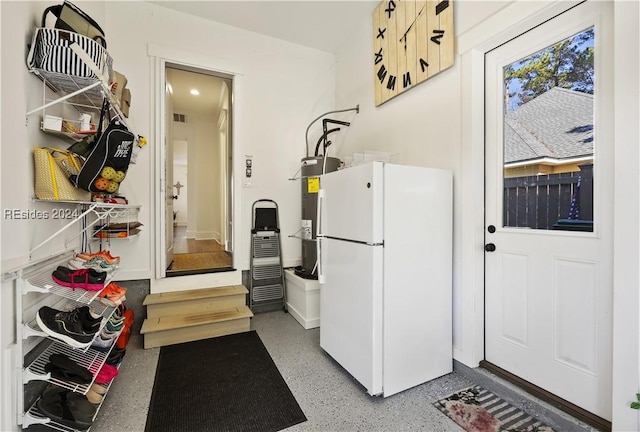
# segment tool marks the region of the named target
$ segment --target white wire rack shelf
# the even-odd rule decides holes
[[[100,333],[106,324],[108,320],[113,314],[117,307],[115,307],[96,301],[90,304],[90,306],[93,313],[101,315],[104,318],[97,333],[96,334]],[[27,339],[28,337],[35,336],[47,338],[57,342],[57,339],[50,337],[49,335],[42,331],[35,318],[24,326],[23,339]],[[79,305],[76,303],[71,301],[66,304],[60,305],[57,306],[57,310],[68,311],[75,309]],[[74,351],[85,352],[91,348],[89,347],[83,349],[73,348]]]
[[[50,236],[31,249],[29,253],[30,256],[38,249],[80,221],[83,221],[82,228],[79,233],[66,241],[70,241],[81,235],[89,235],[91,238],[91,229],[98,224],[103,225],[111,218],[132,218],[136,217],[140,209],[141,205],[118,204],[95,202],[68,201],[60,200],[55,201],[49,200],[41,200],[35,199],[34,202],[40,202],[72,204],[79,205],[80,211],[76,214],[72,213],[68,223]],[[87,216],[93,216],[94,218],[91,222],[87,222]]]
[[[33,68],[29,70],[43,81],[43,105],[26,112],[27,117],[35,113],[43,111],[52,106],[61,103],[67,103],[76,107],[80,110],[89,111],[99,115],[104,98],[109,100],[113,116],[114,115],[131,130],[127,119],[122,112],[120,108],[119,103],[112,94],[108,83],[92,77],[81,77],[44,70],[44,69]],[[54,99],[50,99],[46,98],[46,89],[47,87],[60,96]],[[75,137],[72,133],[71,137]]]
[[[120,106],[120,101],[112,94],[109,83],[93,77],[81,77],[35,68],[28,69],[43,82],[43,104],[27,112],[26,117],[27,121],[32,114],[40,112],[44,120],[47,109],[55,105],[62,103],[70,105],[80,112],[92,112],[92,122],[98,122],[104,98],[109,99],[110,112],[109,119],[117,118],[122,123],[135,135],[137,144],[133,148],[133,152],[130,163],[135,165],[140,149],[146,144],[141,141],[141,136],[135,133],[128,119],[124,114]],[[45,126],[45,122],[41,121],[41,127],[43,131],[65,137],[75,141],[81,140],[88,134],[59,130],[54,130]],[[47,97],[47,87],[60,97],[51,99]],[[72,125],[78,124],[77,120],[64,119],[65,123]]]
[[[23,416],[22,428],[25,429],[34,424],[42,424],[49,428],[64,432],[74,432],[77,430],[53,421],[40,411],[37,406],[37,400]],[[102,401],[96,406],[96,411],[93,418],[94,422],[104,402],[113,382],[113,380],[106,384],[98,384],[105,389]],[[116,366],[119,370],[121,363]]]
[[[90,304],[96,299],[100,291],[91,291],[80,288],[72,288],[59,285],[53,281],[50,270],[46,272],[37,274],[25,280],[24,293],[31,292],[49,293],[83,304]],[[110,273],[105,280],[104,286],[108,285],[113,278],[113,273]]]
[[[104,364],[114,345],[117,337],[115,337],[114,344],[106,351],[101,351],[91,348],[85,351],[75,349],[65,343],[54,341],[25,369],[23,381],[26,383],[33,380],[38,380],[45,381],[78,393],[86,394],[93,383],[96,376]],[[51,354],[63,354],[67,356],[74,362],[90,371],[94,378],[90,383],[84,384],[80,384],[69,381],[62,380],[52,377],[50,373],[45,371],[45,367],[49,360]]]

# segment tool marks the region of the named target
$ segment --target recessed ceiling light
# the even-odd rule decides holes
[[[193,89],[189,92],[193,95],[199,95],[200,93],[197,89]]]

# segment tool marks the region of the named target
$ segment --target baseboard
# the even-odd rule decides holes
[[[320,325],[320,318],[312,319],[307,319],[302,316],[291,304],[292,303],[287,302],[287,308],[290,315],[306,330],[314,328],[318,328]]]
[[[212,231],[197,231],[199,232],[195,232],[195,239],[198,240],[216,240],[216,232]]]

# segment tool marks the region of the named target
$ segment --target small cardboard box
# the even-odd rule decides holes
[[[123,89],[121,105],[121,109],[123,114],[128,118],[129,116],[129,110],[131,102],[131,94],[130,89],[126,88],[124,89]]]
[[[126,86],[128,81],[125,75],[119,72],[114,70],[112,73],[111,80],[112,84],[116,84],[112,90],[112,92],[116,98],[117,103],[123,104],[122,103],[123,92]]]

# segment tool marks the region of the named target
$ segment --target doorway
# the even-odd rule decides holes
[[[166,163],[167,215],[165,219],[172,229],[166,229],[166,277],[180,276],[233,270],[233,253],[231,209],[232,195],[231,191],[232,141],[230,134],[232,77],[224,74],[173,64],[166,64],[165,69],[167,87],[166,122]]]
[[[612,50],[611,5],[603,2],[586,2],[487,53],[485,60],[485,361],[558,398],[560,405],[573,406],[606,421],[611,421],[612,369],[612,259],[613,219],[611,198],[613,194],[613,124],[611,115],[613,79],[610,54]]]

